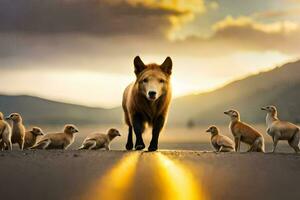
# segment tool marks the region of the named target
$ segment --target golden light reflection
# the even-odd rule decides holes
[[[161,185],[165,190],[163,195],[163,199],[182,200],[188,199],[191,200],[203,200],[208,198],[204,194],[203,189],[199,180],[195,180],[195,178],[189,169],[179,163],[171,160],[166,156],[160,153],[156,154],[158,163],[158,170],[161,181]]]
[[[108,199],[117,200],[138,199],[142,197],[144,199],[151,199],[164,200],[168,199],[177,200],[204,200],[208,199],[204,192],[202,185],[199,179],[196,179],[189,168],[178,162],[171,160],[166,156],[158,152],[149,154],[140,154],[138,151],[132,154],[128,154],[123,158],[103,177],[93,185],[81,199],[88,200]],[[142,170],[138,170],[137,167],[146,167]],[[144,157],[148,159],[139,159],[140,156]],[[139,182],[133,182],[139,179]]]
[[[110,200],[108,199],[115,200],[121,200],[128,199],[130,195],[130,188],[133,182],[139,155],[138,153],[135,153],[127,155],[118,162],[112,170],[107,173],[103,178],[101,178],[99,182],[95,183],[91,190],[81,199],[90,200],[96,200],[103,199]]]

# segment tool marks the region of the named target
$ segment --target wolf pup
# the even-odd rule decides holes
[[[278,118],[278,114],[277,109],[275,106],[265,106],[267,107],[262,107],[261,109],[266,111],[267,113],[266,119],[267,129],[267,134],[271,136],[273,140],[273,151],[271,152],[275,152],[277,144],[279,140],[287,140],[289,144],[294,150],[297,154],[300,151],[299,146],[300,135],[300,131],[299,127],[289,122],[282,121]]]
[[[12,145],[11,140],[12,130],[9,124],[4,120],[4,117],[1,111],[0,113],[0,150],[2,150],[6,148],[10,150],[12,150]]]
[[[152,126],[152,137],[148,151],[156,151],[158,147],[158,143],[159,135],[166,121],[169,106],[171,99],[171,88],[170,79],[172,71],[172,61],[170,57],[167,57],[161,65],[155,64],[151,64],[145,65],[138,55],[134,60],[134,70],[136,77],[136,81],[128,86],[124,91],[122,105],[125,116],[125,121],[129,128],[126,149],[130,151],[133,147],[133,143],[132,132],[134,132],[136,136],[135,149],[140,150],[144,149],[145,145],[142,136],[146,126],[146,124]]]
[[[235,141],[235,150],[236,152],[240,151],[240,143],[243,142],[251,146],[250,147],[248,151],[249,152],[264,152],[264,140],[262,135],[256,130],[249,125],[245,123],[240,121],[240,115],[238,111],[234,110],[230,110],[223,113],[227,115],[231,118],[230,129],[234,137]]]
[[[89,149],[94,150],[104,148],[107,150],[110,150],[110,144],[113,139],[118,136],[122,136],[121,135],[117,129],[116,129],[113,128],[108,130],[107,134],[99,133],[94,133],[89,135],[84,141],[82,145],[78,150],[85,149]]]
[[[232,140],[228,137],[219,133],[219,129],[215,126],[211,126],[205,131],[211,133],[211,143],[214,148],[217,152],[234,152],[234,144]]]
[[[27,149],[35,145],[36,143],[37,137],[39,136],[43,136],[44,134],[42,130],[38,127],[33,127],[32,130],[28,131],[25,132],[25,136],[24,149]]]
[[[70,124],[69,125],[65,125],[64,130],[62,133],[53,133],[47,134],[43,136],[42,137],[37,144],[30,148],[33,149],[67,149],[74,141],[74,134],[78,132],[79,132],[77,128],[74,125]]]
[[[11,140],[12,144],[17,143],[18,143],[20,149],[23,150],[25,137],[25,127],[24,127],[22,118],[20,114],[18,113],[13,113],[6,117],[7,120],[11,120],[12,122],[12,135]]]

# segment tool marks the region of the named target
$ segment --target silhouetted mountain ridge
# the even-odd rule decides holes
[[[170,122],[177,123],[187,122],[188,120],[192,120],[197,124],[227,123],[228,119],[224,116],[223,111],[227,109],[232,108],[239,110],[242,115],[242,119],[252,122],[264,122],[265,114],[259,110],[260,107],[266,105],[273,104],[277,106],[279,110],[280,117],[284,118],[288,120],[300,122],[300,101],[299,103],[300,94],[299,90],[300,86],[300,61],[289,63],[269,71],[250,76],[244,79],[235,81],[227,85],[212,92],[186,96],[174,100],[172,106],[170,117]]]
[[[0,111],[7,115],[12,112],[19,112],[23,117],[26,123],[51,124],[61,124],[68,123],[89,124],[89,123],[93,124],[97,123],[101,124],[108,123],[119,123],[121,120],[120,111],[117,109],[113,109],[95,108],[84,106],[66,103],[59,102],[45,99],[39,97],[35,97],[26,95],[13,96],[5,95],[0,95]]]
[[[203,93],[196,95],[190,95],[174,99],[171,106],[169,117],[169,124],[178,125],[184,125],[191,121],[195,124],[211,124],[228,123],[229,119],[223,113],[223,111],[232,108],[239,110],[242,116],[242,120],[252,123],[263,123],[265,118],[265,113],[260,111],[260,107],[266,105],[273,104],[277,106],[279,110],[279,116],[283,119],[295,122],[300,122],[300,61],[289,63],[266,72],[262,72],[228,84],[223,87],[211,92]],[[23,95],[17,96],[0,95],[0,111],[7,115],[12,112],[18,112],[23,115],[26,123],[45,124],[62,124],[66,123],[87,124],[104,124],[121,123],[123,116],[121,106],[113,109],[95,108],[53,101],[37,97]]]

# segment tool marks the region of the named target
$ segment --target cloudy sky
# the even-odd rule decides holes
[[[112,107],[120,104],[123,90],[127,84],[134,80],[133,67],[133,57],[139,54],[145,63],[152,62],[161,63],[167,56],[171,56],[174,62],[173,81],[174,97],[211,90],[235,79],[272,68],[280,64],[299,58],[300,48],[300,0],[116,0],[0,0],[0,65],[2,84],[0,84],[0,93],[9,94],[29,94],[51,99],[91,106]]]

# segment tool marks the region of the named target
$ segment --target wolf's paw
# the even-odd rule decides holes
[[[146,147],[144,146],[146,145],[140,144],[135,146],[135,150],[142,150]]]
[[[148,147],[148,151],[156,151],[158,149],[157,146],[158,145],[151,145]]]
[[[126,146],[126,150],[132,150],[133,148],[133,143],[127,143]]]

